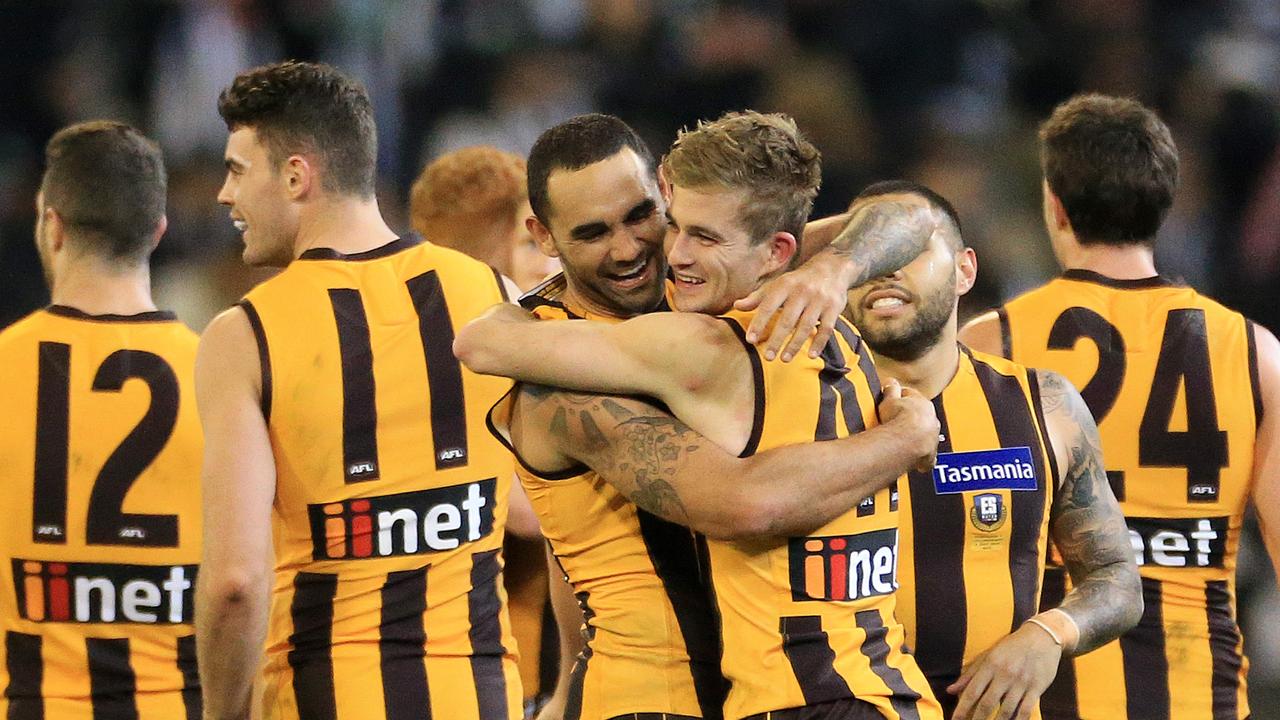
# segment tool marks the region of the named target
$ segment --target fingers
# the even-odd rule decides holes
[[[833,334],[836,322],[840,315],[840,311],[828,308],[820,316],[816,332],[811,340],[809,355],[814,358],[818,357],[827,344]]]
[[[904,393],[910,390],[905,388],[895,378],[889,378],[882,383],[882,402],[886,399],[897,399],[903,397]]]
[[[809,336],[808,328],[798,324],[804,309],[804,304],[793,298],[790,302],[785,303],[778,314],[772,331],[764,347],[764,356],[766,360],[772,360],[778,356],[784,345],[795,334],[801,336],[799,341],[801,345]],[[790,357],[784,356],[783,361],[790,361]]]
[[[987,715],[979,715],[974,712],[977,705],[981,700],[991,680],[990,672],[985,667],[981,667],[977,672],[971,675],[967,685],[961,693],[951,720],[987,720]]]
[[[765,292],[769,289],[773,288],[774,284],[770,283],[758,289],[745,299],[744,302],[754,298],[756,312],[747,331],[747,341],[753,344],[758,344],[774,318],[775,314],[786,299],[788,295],[787,291],[771,292]],[[773,331],[776,335],[778,331],[776,327]]]
[[[763,292],[763,287],[755,290],[745,297],[738,300],[734,303],[734,307],[739,310],[748,311],[755,309],[760,302]]]

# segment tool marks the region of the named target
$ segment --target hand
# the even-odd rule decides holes
[[[940,429],[940,425],[933,403],[926,399],[917,391],[911,388],[904,388],[895,379],[890,379],[884,384],[882,398],[878,408],[878,413],[881,420],[886,425],[891,423],[916,440],[918,447],[916,463],[914,469],[920,472],[929,472],[934,464]]]
[[[948,693],[960,695],[952,720],[988,720],[994,716],[995,720],[1025,720],[1030,717],[1032,710],[1057,673],[1062,650],[1044,630],[1031,624],[1023,624],[1018,630],[1004,638],[973,661],[963,672],[959,679],[946,689]]]
[[[749,295],[735,303],[736,309],[757,311],[747,331],[747,340],[758,345],[763,343],[765,359],[772,360],[781,352],[781,359],[786,362],[794,358],[808,338],[812,337],[809,353],[810,357],[817,357],[831,336],[836,320],[847,305],[846,263],[825,253],[821,253],[799,267],[767,282]]]

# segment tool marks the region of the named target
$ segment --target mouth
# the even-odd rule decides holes
[[[700,278],[678,271],[673,270],[672,275],[675,284],[677,288],[685,290],[691,290],[705,284],[705,279]]]
[[[888,316],[896,314],[912,303],[912,295],[898,288],[880,288],[869,293],[863,298],[862,305],[863,309],[877,315]]]
[[[622,289],[633,289],[647,284],[653,275],[654,265],[651,258],[646,258],[631,268],[627,268],[620,272],[605,273],[602,275],[614,285]]]
[[[242,219],[231,217],[232,223],[238,232],[243,233],[247,230],[247,222]]]

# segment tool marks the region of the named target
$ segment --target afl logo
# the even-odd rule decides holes
[[[1001,495],[989,493],[974,495],[970,516],[972,524],[982,532],[994,532],[1000,529],[1005,523],[1007,519],[1006,508]]]

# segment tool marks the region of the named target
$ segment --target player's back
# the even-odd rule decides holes
[[[192,619],[201,530],[199,467],[203,448],[192,383],[197,337],[169,312],[151,312],[128,316],[90,315],[69,307],[50,306],[0,332],[0,364],[7,378],[0,396],[0,459],[6,491],[0,496],[0,515],[7,520],[0,566],[0,620],[5,634],[0,667],[0,711],[10,718],[156,718],[200,718],[201,708]]]
[[[1017,362],[1060,372],[1077,386],[1099,425],[1109,480],[1125,514],[1143,581],[1145,612],[1139,625],[1119,640],[1065,665],[1041,704],[1045,717],[1238,719],[1248,716],[1244,679],[1247,666],[1235,617],[1235,571],[1241,521],[1249,490],[1260,407],[1252,326],[1244,317],[1193,291],[1159,278],[1117,281],[1088,271],[1076,270],[1012,301],[999,311],[1006,351]],[[1046,574],[1043,602],[1056,605],[1066,588],[1060,568]]]
[[[507,380],[473,374],[459,365],[450,350],[455,331],[503,298],[501,280],[489,267],[458,253],[409,237],[359,255],[342,256],[330,250],[309,250],[277,276],[250,291],[242,305],[258,338],[263,374],[263,405],[276,464],[277,488],[273,514],[276,575],[268,633],[264,706],[267,717],[354,718],[446,717],[491,720],[520,717],[520,690],[501,580],[501,543],[513,466],[510,456],[485,430],[484,413],[511,386]]]

